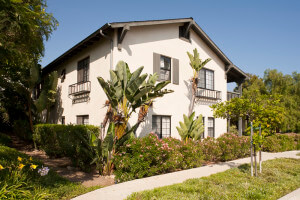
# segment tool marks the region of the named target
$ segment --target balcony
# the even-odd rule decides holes
[[[201,88],[197,88],[196,95],[196,97],[201,98],[209,99],[214,100],[220,100],[221,98],[221,91],[212,90]]]
[[[240,96],[240,94],[235,92],[227,92],[227,101],[231,100],[233,98],[239,98]]]
[[[91,85],[90,81],[86,81],[88,82],[83,82],[77,83],[70,85],[69,86],[69,90],[68,94],[71,95],[78,95],[86,93],[89,93],[91,90]]]

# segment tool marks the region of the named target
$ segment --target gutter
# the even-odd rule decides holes
[[[112,38],[107,35],[104,34],[101,28],[99,31],[100,35],[109,40],[110,40],[110,70],[113,70],[113,43],[114,43]],[[110,24],[107,25],[110,26]]]

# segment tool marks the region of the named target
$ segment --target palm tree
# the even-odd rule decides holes
[[[212,59],[210,58],[209,58],[203,61],[199,58],[199,54],[196,48],[193,51],[194,55],[190,54],[192,53],[187,52],[188,55],[190,60],[190,66],[191,66],[193,70],[192,85],[192,98],[191,103],[189,109],[189,116],[191,115],[194,109],[195,100],[197,88],[199,77],[198,79],[198,74],[201,69]]]

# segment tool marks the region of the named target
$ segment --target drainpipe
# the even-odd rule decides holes
[[[104,34],[102,30],[98,31],[100,32],[100,35],[109,40],[110,40],[110,44],[111,46],[110,49],[111,47],[110,56],[110,70],[113,70],[113,39],[110,37]]]

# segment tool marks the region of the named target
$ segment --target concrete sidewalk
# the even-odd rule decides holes
[[[299,200],[300,198],[300,188],[298,188],[298,189],[279,199],[277,200]]]
[[[250,163],[250,157],[245,158],[222,163],[204,166],[202,167],[185,170],[166,174],[160,175],[139,179],[134,180],[113,185],[96,190],[82,195],[73,199],[76,200],[119,200],[124,199],[132,193],[147,190],[153,189],[159,187],[180,183],[188,179],[195,178],[199,178],[211,175],[216,173],[225,171],[231,168],[236,167],[242,164]],[[300,156],[295,155],[300,152],[300,151],[287,151],[289,152],[273,153],[269,153],[263,152],[262,155],[263,161],[278,158],[284,158],[282,157],[291,158],[296,158],[300,159]]]

